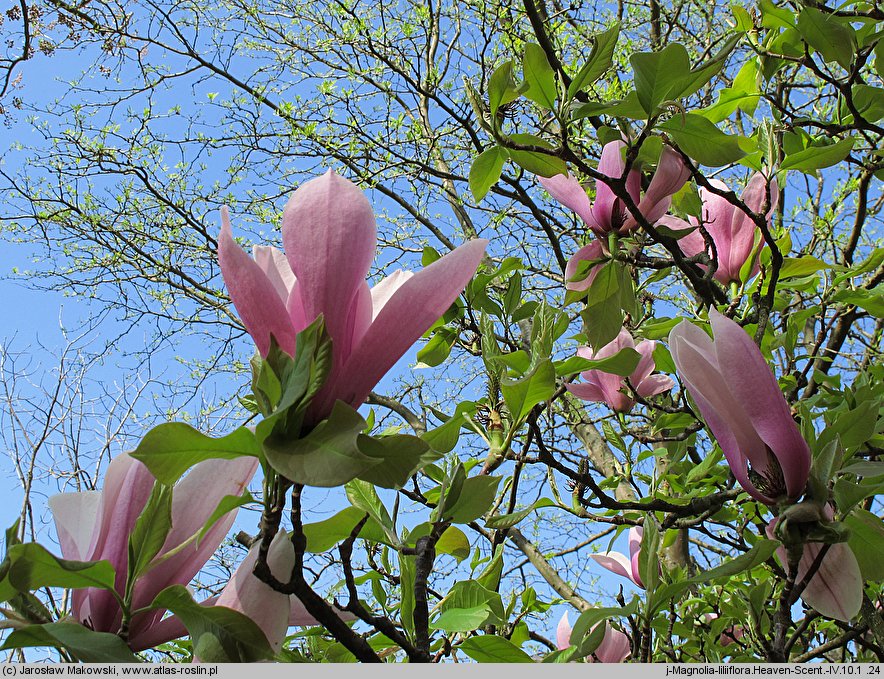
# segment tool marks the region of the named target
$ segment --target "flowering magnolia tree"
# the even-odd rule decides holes
[[[77,448],[70,471],[52,466],[58,489],[46,503],[55,527],[40,528],[30,495],[21,521],[8,530],[0,575],[7,648],[27,657],[43,646],[67,661],[100,661],[520,662],[883,661],[882,368],[884,249],[879,247],[884,105],[884,15],[873,3],[761,2],[751,7],[697,3],[592,5],[464,3],[448,8],[422,3],[185,4],[93,2],[75,7],[51,0],[6,13],[22,38],[4,62],[8,122],[28,110],[50,147],[24,144],[7,154],[5,234],[46,233],[47,250],[28,280],[86,293],[98,309],[137,326],[149,318],[158,345],[198,337],[200,351],[168,398],[173,421],[128,423],[85,472],[92,451]],[[85,80],[51,105],[27,96],[28,61],[36,48],[50,61],[70,49],[111,82],[82,97]],[[243,548],[213,580],[206,569],[223,542]],[[200,425],[183,393],[200,394],[212,417]],[[209,156],[227,172],[210,175]]]

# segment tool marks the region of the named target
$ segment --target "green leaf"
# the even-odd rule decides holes
[[[849,24],[840,22],[838,18],[811,7],[803,7],[798,17],[797,27],[803,39],[821,55],[826,62],[836,62],[844,68],[849,69],[856,47],[856,38],[855,33]]]
[[[884,550],[884,523],[879,517],[864,509],[858,508],[843,520],[851,528],[851,533],[848,543],[858,562],[864,579],[871,582],[879,582],[884,580],[884,560],[881,559],[881,555]]]
[[[312,553],[319,553],[327,551],[340,542],[349,537],[355,527],[362,519],[366,512],[353,506],[345,508],[328,519],[318,522],[303,525],[303,531],[307,541],[306,551]],[[359,537],[370,541],[394,546],[398,543],[398,539],[394,542],[389,541],[386,533],[375,520],[369,518],[359,533]]]
[[[141,661],[120,637],[115,634],[93,631],[78,623],[66,622],[58,622],[39,625],[32,625],[14,630],[5,640],[0,650],[51,646],[66,650],[78,660],[85,663],[137,663]]]
[[[620,22],[615,22],[613,26],[607,30],[593,35],[593,44],[589,58],[572,81],[568,89],[568,98],[573,99],[576,94],[588,85],[592,84],[600,77],[609,70],[613,62],[613,57],[620,31]]]
[[[556,375],[555,369],[550,359],[544,359],[537,364],[534,369],[519,380],[501,379],[501,390],[506,404],[515,422],[522,422],[536,405],[544,402],[551,398],[555,392],[556,387],[555,383]]]
[[[816,170],[826,168],[841,162],[848,156],[855,142],[854,138],[847,138],[829,145],[813,145],[803,150],[788,155],[781,164],[780,170],[797,170],[809,174],[814,174]]]
[[[430,624],[430,629],[437,629],[449,632],[469,632],[481,627],[484,622],[490,615],[490,610],[487,604],[483,604],[472,608],[458,609],[450,609],[446,610]]]
[[[635,53],[629,58],[635,74],[634,80],[637,95],[644,111],[650,116],[654,114],[661,103],[674,98],[684,89],[686,78],[690,76],[690,60],[686,49],[680,43],[671,43],[658,52]]]
[[[525,52],[523,62],[523,75],[526,86],[523,93],[526,97],[544,108],[550,110],[554,108],[557,96],[556,77],[552,68],[542,47],[534,43],[525,43]]]
[[[694,585],[713,581],[722,578],[729,578],[748,571],[767,560],[773,554],[780,543],[776,540],[761,539],[749,551],[714,568],[701,572],[691,578],[662,586],[652,595],[649,605],[649,615],[654,612],[674,598],[679,596]]]
[[[358,477],[380,487],[398,489],[404,486],[410,478],[428,464],[442,457],[442,453],[432,450],[425,441],[415,436],[398,434],[378,438],[362,435],[358,436],[357,443],[360,451],[369,458],[380,460],[377,464],[360,473]]]
[[[840,302],[854,305],[860,307],[874,316],[880,318],[884,317],[884,294],[881,293],[879,288],[868,290],[863,288],[859,288],[854,290],[843,290],[838,292],[835,296],[835,300]]]
[[[600,348],[609,343],[616,337],[623,325],[622,299],[623,295],[622,285],[621,265],[612,261],[603,266],[597,274],[588,291],[584,315],[586,322],[586,332],[588,344],[593,347]]]
[[[511,159],[518,165],[530,173],[544,177],[550,177],[560,174],[568,174],[568,168],[564,160],[553,154],[540,151],[511,149],[507,150]],[[553,147],[546,141],[530,134],[513,134],[509,138],[513,143],[523,146],[532,146],[553,151]]]
[[[436,544],[435,548],[437,553],[442,554],[447,554],[453,557],[459,562],[469,556],[471,551],[469,541],[466,535],[460,529],[455,526],[449,526],[442,534]]]
[[[658,127],[669,134],[681,150],[699,163],[711,167],[719,167],[733,163],[746,155],[740,144],[740,140],[745,138],[733,135],[727,135],[717,128],[711,121],[699,114],[677,114]]]
[[[433,450],[444,454],[450,452],[457,444],[461,430],[471,419],[476,410],[476,403],[469,401],[464,401],[457,406],[455,413],[442,424],[424,434],[422,438]]]
[[[485,520],[485,526],[488,528],[501,530],[510,528],[516,525],[532,513],[538,509],[555,505],[555,502],[548,498],[543,498],[522,509],[512,513],[492,516]]]
[[[450,506],[446,505],[442,513],[443,517],[454,523],[465,524],[478,518],[488,511],[495,499],[497,487],[502,477],[496,476],[476,476],[465,479],[457,498]]]
[[[58,587],[72,589],[95,587],[114,592],[115,572],[109,561],[84,562],[61,559],[53,555],[38,543],[14,544],[8,551],[9,564],[8,579],[10,585],[20,592],[30,591],[43,587]]]
[[[390,543],[394,545],[398,545],[398,539],[395,532],[392,519],[379,497],[375,489],[370,483],[358,479],[354,479],[346,484],[346,494],[351,504],[366,513],[380,525],[384,530]]]
[[[167,609],[178,616],[191,635],[194,655],[204,662],[213,663],[240,662],[253,662],[272,659],[274,654],[261,628],[249,618],[237,611],[221,606],[203,606],[194,601],[185,586],[173,585],[160,592],[152,603],[152,607]]]
[[[652,514],[647,514],[643,524],[643,533],[640,546],[640,552],[638,564],[639,576],[648,592],[654,592],[660,580],[660,559],[659,554],[660,542],[659,527]]]
[[[534,662],[530,656],[505,638],[492,635],[483,635],[467,638],[456,647],[474,660],[481,663],[511,663],[518,662],[529,663]]]
[[[520,96],[513,75],[513,65],[512,61],[508,61],[496,68],[490,77],[488,83],[488,87],[489,107],[492,120],[496,126],[497,110],[502,106],[514,100]]]
[[[469,171],[469,187],[474,198],[477,202],[481,201],[498,181],[501,175],[503,165],[509,156],[506,150],[497,144],[483,151],[474,161]]]
[[[406,633],[410,638],[414,638],[414,621],[413,617],[415,604],[414,589],[416,564],[415,566],[416,557],[403,555],[400,551],[399,555],[400,585],[401,597],[399,611],[401,624]]]
[[[186,471],[196,464],[208,459],[233,459],[247,455],[256,457],[260,457],[260,449],[254,435],[249,429],[242,427],[225,436],[216,439],[206,436],[186,423],[173,423],[160,424],[147,433],[131,456],[145,464],[151,472],[160,482],[170,486],[174,485]]]
[[[794,277],[799,277],[814,273],[824,269],[832,269],[830,265],[812,256],[803,256],[799,258],[785,258],[784,262],[779,274],[780,279],[784,279]]]
[[[884,481],[870,480],[865,480],[856,484],[843,476],[837,479],[834,485],[833,491],[836,504],[841,514],[846,515],[860,502],[869,497],[884,493]]]
[[[231,495],[226,495],[219,501],[218,505],[200,531],[198,535],[198,540],[202,539],[220,519],[228,513],[246,504],[255,502],[254,498],[248,490],[245,490],[241,496]]]
[[[332,487],[345,484],[370,468],[380,463],[379,459],[367,456],[360,451],[356,441],[367,425],[357,411],[340,401],[336,401],[332,411],[328,418],[320,423],[304,438],[289,440],[273,435],[264,442],[264,453],[269,464],[279,473],[292,481],[306,485],[322,487]]]
[[[128,540],[128,554],[127,601],[137,578],[144,573],[153,559],[160,551],[172,527],[172,487],[156,482],[144,508],[136,521]]]
[[[457,332],[446,326],[442,326],[436,330],[431,338],[417,353],[417,361],[416,368],[434,367],[439,365],[445,361],[449,356],[454,343],[457,337]]]
[[[557,363],[556,368],[556,373],[559,377],[589,370],[595,370],[625,377],[631,375],[638,365],[641,356],[636,350],[627,347],[606,358],[598,359],[587,359],[577,356],[571,357]]]
[[[626,617],[634,615],[638,612],[638,607],[639,599],[634,598],[624,607],[594,608],[582,613],[575,622],[572,629],[571,639],[571,643],[576,646],[580,646],[585,638],[593,627],[605,620],[616,617]]]

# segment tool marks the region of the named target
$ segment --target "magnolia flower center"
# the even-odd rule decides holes
[[[751,463],[749,464],[748,475],[749,480],[757,490],[766,496],[775,499],[779,498],[787,494],[787,489],[782,467],[769,446],[765,445],[767,456],[767,465],[763,468],[757,470],[752,468]]]

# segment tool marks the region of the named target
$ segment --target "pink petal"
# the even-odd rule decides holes
[[[266,357],[269,351],[271,333],[284,352],[295,355],[295,334],[284,301],[280,298],[278,290],[258,263],[248,256],[232,237],[227,209],[222,207],[222,227],[218,244],[218,258],[223,278],[233,302],[247,330],[252,337],[261,355]]]
[[[87,560],[109,560],[116,572],[115,588],[119,593],[124,590],[128,560],[128,538],[152,491],[155,479],[143,464],[123,453],[112,460],[105,474],[105,481],[97,516],[98,522],[91,546],[87,555]],[[121,618],[119,605],[110,593],[103,590],[89,589],[76,591],[80,596],[74,598],[74,613],[81,622],[87,615],[94,630],[107,632],[116,632]]]
[[[638,206],[641,213],[649,223],[654,224],[669,210],[672,195],[679,191],[690,176],[690,170],[685,164],[680,154],[670,147],[664,145],[661,154],[658,165],[645,194]],[[623,231],[635,225],[635,221],[630,214],[626,220]]]
[[[399,269],[383,279],[371,289],[372,321],[376,318],[385,305],[401,286],[414,276],[414,272]]]
[[[488,240],[476,239],[462,245],[420,271],[403,283],[389,299],[363,336],[336,379],[330,379],[314,399],[311,410],[314,417],[326,416],[337,399],[355,407],[363,403],[369,392],[415,342],[450,306],[466,286],[482,260]]]
[[[570,639],[572,628],[568,619],[568,613],[565,612],[557,625],[556,638],[557,647],[561,650],[566,649],[570,646]]]
[[[294,274],[283,252],[274,247],[255,245],[253,249],[253,258],[271,283],[282,301],[286,302],[296,281]]]
[[[605,634],[601,643],[597,648],[592,655],[602,663],[621,663],[630,655],[631,647],[628,636],[618,630],[615,629],[605,622],[606,628]]]
[[[655,367],[655,362],[653,356],[653,352],[656,346],[656,342],[652,340],[643,340],[633,347],[640,354],[640,358],[635,370],[631,373],[630,378],[631,383],[636,387],[651,374]]]
[[[575,396],[580,399],[592,402],[605,402],[606,398],[605,394],[597,384],[588,382],[586,383],[571,383],[565,385],[566,389]]]
[[[658,374],[649,376],[640,382],[636,389],[639,395],[643,398],[648,398],[663,393],[672,389],[675,385],[675,381],[666,375]]]
[[[326,327],[332,340],[336,364],[340,365],[351,350],[354,299],[368,272],[375,254],[376,240],[376,226],[371,206],[365,194],[354,184],[329,170],[326,174],[305,183],[293,193],[284,210],[282,225],[283,241],[286,255],[297,278],[307,320],[311,323],[320,313],[324,314]]]
[[[641,543],[643,536],[643,528],[640,526],[634,526],[629,529],[628,542],[630,557],[630,564],[632,576],[631,579],[640,587],[644,587],[640,576],[639,565]]]
[[[664,215],[657,223],[658,226],[663,226],[673,231],[680,231],[690,229],[694,230],[678,239],[678,243],[679,247],[686,257],[692,257],[707,250],[706,244],[698,228],[694,218],[691,217],[691,223],[671,215]]]
[[[538,181],[551,196],[562,205],[576,213],[591,228],[595,228],[596,224],[591,211],[592,206],[585,190],[576,178],[571,175],[560,174],[549,178],[537,177]]]
[[[764,204],[768,187],[767,179],[760,173],[756,172],[750,179],[741,196],[741,200],[754,212],[758,213],[762,208]],[[778,205],[779,195],[777,182],[775,177],[771,179],[769,187],[769,205],[766,217],[770,218]]]
[[[566,289],[576,291],[583,291],[588,290],[601,268],[602,264],[593,265],[582,280],[574,281],[570,280],[577,274],[580,262],[598,260],[602,258],[604,253],[604,247],[601,241],[596,240],[578,250],[567,262],[565,270],[565,285]]]
[[[618,200],[611,188],[602,179],[595,182],[596,196],[591,208],[592,220],[586,222],[599,237],[619,228],[619,216],[614,214],[622,211],[622,203],[618,204]],[[598,166],[599,173],[613,179],[619,179],[622,175],[625,168],[625,164],[622,151],[626,145],[623,141],[611,141],[603,147]],[[633,180],[633,171],[626,182]],[[635,176],[640,180],[640,173],[634,172]],[[637,199],[638,193],[632,198]]]
[[[55,521],[58,536],[63,558],[70,560],[86,560],[96,526],[101,498],[101,491],[84,491],[58,494],[48,497],[48,505]]]
[[[618,552],[607,552],[598,554],[588,555],[600,565],[610,571],[623,577],[627,578],[638,586],[643,588],[643,585],[634,578],[632,572],[632,561],[624,555]]]
[[[757,434],[772,451],[782,469],[789,497],[796,498],[803,493],[809,473],[811,461],[810,450],[791,415],[789,407],[771,370],[758,348],[739,325],[712,309],[709,315],[715,337],[715,349],[721,374],[734,398],[740,403]]]
[[[855,555],[846,543],[837,543],[830,546],[817,572],[812,578],[801,595],[802,600],[809,606],[824,616],[844,622],[848,622],[858,614],[862,603],[863,591],[863,578]],[[799,563],[797,581],[801,580],[808,571],[824,545],[820,543],[809,543],[804,546],[803,555]],[[781,560],[786,557],[783,553]]]
[[[748,479],[747,458],[756,469],[765,467],[768,463],[766,449],[745,412],[742,405],[731,393],[718,367],[718,359],[712,340],[699,328],[685,320],[674,328],[669,335],[670,350],[679,374],[724,454],[733,473],[742,487],[758,500],[767,503],[772,500],[759,492]]]
[[[256,543],[234,573],[218,598],[216,605],[226,607],[240,612],[250,618],[261,628],[274,651],[278,652],[282,646],[289,624],[291,605],[289,596],[276,591],[253,575],[252,571],[257,560],[260,544]],[[273,576],[284,582],[288,581],[295,560],[294,550],[285,532],[281,531],[273,538],[268,555],[268,565]]]

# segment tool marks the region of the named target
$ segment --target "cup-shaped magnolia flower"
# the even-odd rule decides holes
[[[324,384],[310,406],[310,416],[315,422],[326,417],[337,399],[355,408],[362,404],[373,387],[426,330],[448,309],[475,273],[489,241],[482,239],[471,240],[415,274],[399,269],[370,289],[365,280],[376,251],[376,227],[371,205],[361,190],[330,170],[326,174],[305,183],[293,193],[284,210],[282,225],[284,253],[270,247],[255,247],[253,259],[234,241],[226,209],[222,210],[222,226],[218,249],[220,268],[232,300],[261,355],[266,357],[271,345],[271,334],[283,351],[294,356],[296,335],[322,314],[332,345],[332,368]]]
[[[824,616],[844,622],[848,622],[858,614],[862,604],[864,580],[857,560],[850,546],[843,542],[828,545],[818,542],[809,542],[804,544],[802,554],[795,577],[795,582],[800,583],[815,563],[821,551],[828,548],[818,568],[800,595],[803,602]],[[777,549],[777,556],[785,568],[788,562],[787,550],[782,546]],[[775,530],[779,517],[770,522],[766,528],[766,534],[771,538],[775,538]],[[824,509],[825,518],[831,520],[834,516],[831,507],[827,505]]]
[[[626,233],[637,225],[636,220],[624,203],[604,180],[596,180],[595,185],[595,201],[591,202],[583,187],[576,178],[570,175],[561,174],[549,178],[537,177],[540,183],[555,200],[575,212],[598,237],[605,238],[610,233]],[[680,190],[690,175],[690,170],[685,165],[681,156],[670,147],[664,146],[655,172],[645,193],[641,196],[641,172],[632,168],[625,178],[625,188],[641,214],[649,223],[654,224],[667,212],[671,203],[671,196]],[[619,180],[623,175],[625,168],[623,150],[626,145],[623,141],[612,141],[604,146],[599,161],[598,172],[606,177]]]
[[[760,269],[755,239],[760,233],[754,221],[744,212],[733,205],[724,198],[701,187],[699,191],[702,204],[702,225],[714,243],[717,266],[713,277],[724,285],[741,282],[740,272],[750,257],[755,257],[747,278],[753,278]],[[770,219],[777,205],[779,196],[776,179],[772,179],[769,184],[762,174],[755,172],[742,194],[741,199],[751,211],[758,213],[767,205],[766,219]],[[695,229],[677,241],[684,255],[693,256],[703,252],[712,254],[699,228],[701,221],[691,215],[687,222],[668,214],[661,219],[662,224],[673,230]],[[728,187],[720,180],[711,180],[710,185],[727,192]]]
[[[195,465],[187,475],[177,483],[172,492],[171,529],[151,568],[139,577],[133,588],[131,607],[135,610],[149,606],[159,592],[172,584],[187,585],[206,563],[226,536],[235,518],[236,510],[229,512],[214,524],[200,540],[195,539],[226,495],[241,495],[256,471],[258,460],[252,456],[229,460],[208,460]],[[108,467],[102,490],[58,494],[49,498],[48,503],[54,517],[63,558],[82,561],[109,560],[116,573],[115,590],[122,596],[126,588],[129,538],[137,520],[147,503],[156,480],[143,464],[125,453],[115,457]],[[120,627],[123,612],[114,596],[104,589],[75,589],[72,596],[72,615],[79,622],[97,631],[116,633]],[[176,627],[161,621],[163,610],[135,614],[129,625],[129,644],[136,652],[181,635]]]
[[[675,327],[669,335],[670,350],[679,375],[719,445],[737,481],[753,498],[773,506],[783,500],[795,500],[804,492],[811,464],[810,450],[791,415],[789,407],[770,368],[758,348],[740,326],[713,309],[709,313],[714,340],[698,327],[686,321]]]
[[[627,635],[613,628],[609,623],[605,622],[605,634],[600,644],[588,659],[589,662],[614,663],[624,662],[629,657],[631,650],[631,645]],[[570,639],[572,628],[568,619],[568,614],[566,611],[558,623],[556,634],[556,645],[561,650],[567,649],[570,645]],[[594,630],[598,625],[594,625],[590,631]]]
[[[581,248],[568,260],[565,270],[565,288],[572,291],[581,292],[588,290],[603,266],[602,260],[605,255],[605,248],[603,242],[599,240],[594,241]],[[581,272],[581,262],[590,262],[589,268],[579,280],[574,280]],[[594,264],[591,262],[599,262]]]
[[[628,331],[622,328],[616,339],[595,352],[590,347],[580,347],[577,351],[578,356],[590,360],[609,358],[625,348],[635,349],[640,355],[639,363],[629,377],[630,384],[643,399],[665,392],[674,386],[674,381],[667,376],[658,374],[652,375],[655,365],[653,354],[656,342],[649,340],[641,340],[637,345]],[[584,381],[580,383],[567,384],[566,388],[574,395],[584,400],[605,403],[617,412],[629,413],[636,401],[627,394],[626,378],[599,370],[592,369],[579,373]]]
[[[628,539],[629,557],[619,552],[607,552],[595,554],[589,554],[591,558],[608,570],[616,574],[627,578],[640,588],[644,588],[639,571],[639,560],[643,530],[641,526],[635,526],[629,529]]]

